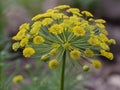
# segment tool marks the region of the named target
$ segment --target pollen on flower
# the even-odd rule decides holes
[[[45,41],[43,37],[41,36],[35,36],[33,39],[33,43],[36,44],[40,44],[44,42]]]
[[[70,52],[70,56],[72,59],[77,60],[80,58],[81,54],[81,52],[79,50],[75,49]]]
[[[13,80],[13,83],[17,84],[21,82],[23,80],[23,76],[22,75],[18,75],[14,77],[13,76],[12,82]]]
[[[48,65],[49,63],[49,68],[52,69],[56,69],[59,65],[59,64],[58,60],[55,59],[50,61],[49,61]]]
[[[35,52],[35,50],[34,49],[30,47],[26,47],[23,51],[23,55],[27,58],[32,56]]]

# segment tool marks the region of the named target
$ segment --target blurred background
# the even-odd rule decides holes
[[[25,68],[26,64],[29,64],[32,68],[33,69],[35,68],[34,65],[37,61],[32,60],[34,59],[27,60],[23,57],[20,51],[16,52],[13,52],[11,48],[12,40],[10,38],[16,34],[20,25],[25,22],[30,22],[31,18],[36,15],[36,14],[45,12],[46,10],[62,4],[67,4],[71,6],[72,7],[78,8],[81,10],[87,10],[93,13],[94,17],[97,18],[102,18],[106,20],[107,21],[106,25],[105,25],[109,33],[109,37],[112,38],[116,39],[116,45],[111,46],[111,52],[113,52],[115,57],[113,61],[110,61],[102,57],[100,57],[101,60],[103,64],[103,67],[99,70],[92,70],[88,72],[83,74],[83,76],[85,76],[83,81],[81,79],[81,71],[80,73],[76,72],[72,81],[77,78],[77,80],[80,82],[86,81],[84,83],[76,84],[78,85],[74,87],[81,87],[86,88],[81,90],[119,90],[120,90],[120,0],[0,0],[0,74],[1,74],[0,78],[0,82],[4,84],[3,86],[8,84],[11,81],[9,80],[6,84],[5,79],[8,80],[7,75],[11,74],[17,70],[17,72],[13,75],[18,74],[22,74],[26,73]],[[13,85],[7,90],[22,90],[24,89],[19,89],[19,86]],[[25,82],[28,84],[31,84],[29,79],[27,78]],[[42,89],[45,90],[55,90],[53,89]],[[70,89],[73,90],[80,90],[80,89],[75,88],[77,89]],[[5,75],[4,80],[2,74]],[[41,67],[46,69],[43,65]],[[49,72],[44,72],[47,73]],[[41,76],[42,77],[45,75]]]

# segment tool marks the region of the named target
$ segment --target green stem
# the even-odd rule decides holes
[[[61,80],[60,85],[61,83],[60,87],[60,90],[64,90],[64,77],[65,67],[66,55],[66,51],[65,49],[62,60],[62,65],[61,76]]]

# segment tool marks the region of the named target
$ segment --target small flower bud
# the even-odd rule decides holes
[[[26,71],[27,70],[31,69],[31,65],[30,64],[26,64],[25,67]]]
[[[56,49],[52,49],[50,52],[51,57],[52,56],[55,56],[57,54]]]
[[[34,82],[38,81],[38,77],[34,77],[33,80]]]
[[[43,55],[41,58],[42,61],[46,61],[50,60],[50,57],[47,55]]]
[[[83,71],[88,71],[90,69],[88,65],[84,65],[83,67]]]

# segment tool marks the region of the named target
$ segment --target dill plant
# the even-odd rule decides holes
[[[114,56],[113,55],[110,51],[110,47],[109,46],[116,43],[114,39],[110,39],[107,37],[108,33],[104,25],[105,22],[106,24],[106,21],[102,19],[94,19],[94,17],[90,12],[86,11],[81,11],[77,8],[72,8],[68,5],[61,5],[51,9],[47,10],[45,13],[36,15],[32,19],[33,24],[29,23],[25,23],[20,26],[18,33],[11,39],[15,40],[15,41],[12,46],[13,50],[17,51],[20,48],[24,49],[23,50],[23,55],[27,58],[34,56],[47,63],[50,69],[55,69],[62,64],[61,67],[61,80],[60,90],[64,90],[64,74],[65,70],[66,60],[69,61],[69,59],[66,59],[66,57],[70,58],[70,60],[74,60],[74,62],[80,61],[79,62],[81,67],[84,71],[88,71],[89,69],[89,64],[94,65],[92,66],[99,69],[102,65],[100,61],[96,59],[96,57],[101,56],[103,56],[111,60],[113,60]],[[81,58],[88,60],[88,64],[82,63]]]

